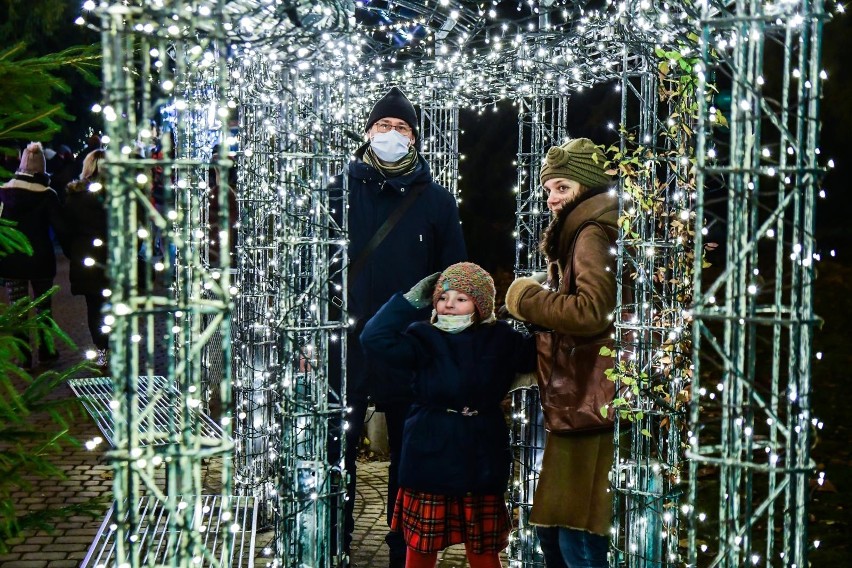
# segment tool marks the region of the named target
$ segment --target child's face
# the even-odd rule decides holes
[[[436,304],[436,310],[438,315],[466,315],[474,313],[475,309],[475,305],[472,299],[464,293],[453,290],[447,290],[442,293]]]

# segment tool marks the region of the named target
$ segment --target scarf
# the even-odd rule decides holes
[[[400,160],[394,163],[388,163],[384,162],[377,157],[368,143],[361,147],[364,149],[362,156],[363,161],[377,170],[382,173],[385,178],[392,178],[401,176],[413,172],[417,165],[419,156],[417,151],[412,145],[407,155]]]

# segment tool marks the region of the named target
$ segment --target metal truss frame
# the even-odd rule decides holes
[[[706,270],[697,262],[693,329],[695,370],[688,456],[690,461],[689,565],[726,566],[759,565],[806,566],[808,562],[808,479],[815,467],[810,457],[812,430],[817,425],[810,412],[812,336],[817,319],[813,312],[812,288],[815,272],[814,208],[823,168],[819,164],[819,103],[823,77],[820,65],[822,27],[826,18],[823,1],[770,5],[748,0],[734,5],[706,3],[701,14],[701,87],[710,96],[710,81],[730,86],[732,101],[725,128],[721,128],[714,96],[700,98],[697,154],[698,182],[696,251],[714,234],[724,239],[723,258],[713,260],[720,265]]]
[[[176,415],[165,450],[140,444],[147,413],[137,413],[138,376],[164,375],[183,395],[178,403],[216,413],[227,435],[235,412],[233,483],[240,494],[264,503],[256,517],[275,530],[274,566],[330,568],[345,560],[333,534],[341,528],[344,471],[338,453],[345,421],[346,197],[329,191],[332,178],[343,171],[371,104],[389,84],[398,84],[420,105],[423,148],[438,181],[458,194],[459,109],[512,98],[519,107],[517,275],[544,267],[536,245],[547,218],[537,181],[539,160],[549,145],[563,141],[567,98],[574,89],[621,77],[622,102],[620,158],[639,158],[621,181],[620,309],[614,316],[619,347],[615,374],[631,394],[616,404],[615,522],[612,538],[612,565],[659,566],[685,562],[679,546],[685,518],[689,527],[688,565],[705,563],[703,516],[717,529],[710,565],[737,565],[756,556],[802,566],[806,559],[806,478],[811,465],[808,454],[813,258],[813,196],[820,173],[817,158],[822,2],[742,3],[625,3],[590,12],[581,1],[533,2],[516,19],[493,19],[486,8],[468,3],[370,2],[356,8],[344,1],[199,0],[186,2],[159,0],[101,7],[109,175],[112,373],[116,377],[115,430],[116,516],[119,520],[118,556],[135,567],[140,561],[133,535],[135,505],[151,495],[171,511],[169,529],[198,535],[181,497],[201,495],[200,460],[222,459],[222,500],[231,493],[231,437],[202,445],[189,411]],[[516,466],[512,496],[520,521],[509,552],[514,566],[538,566],[541,560],[527,522],[542,437],[534,390],[514,393]],[[704,234],[714,231],[715,186],[727,188],[725,263],[715,275],[702,269]],[[133,154],[153,114],[168,105],[175,153],[157,161]],[[209,147],[216,142],[236,150],[238,220],[229,223],[227,183],[216,183],[217,206],[212,208],[210,167],[228,168],[226,151],[211,165]],[[727,81],[735,94],[727,143],[720,142],[718,116],[704,91]],[[718,473],[717,512],[703,512],[698,474]],[[166,198],[158,210],[144,191],[151,167],[161,168]],[[200,538],[188,537],[172,562],[183,567],[204,553]],[[780,104],[765,94],[767,53],[775,53]],[[699,90],[661,98],[668,81],[695,81]],[[237,109],[240,133],[226,140],[224,118]],[[233,226],[237,237],[232,287],[229,231],[210,231]],[[235,298],[232,407],[230,294]],[[675,51],[687,66],[660,72]],[[167,470],[165,490],[153,477],[158,463]],[[774,539],[770,528],[783,520],[783,538]]]
[[[202,353],[217,337],[223,360],[230,363],[230,288],[227,253],[215,269],[203,264],[204,250],[212,239],[227,248],[227,236],[210,237],[200,224],[209,164],[192,153],[192,141],[213,131],[217,140],[229,110],[225,100],[227,74],[220,53],[228,47],[220,16],[202,24],[190,17],[180,19],[160,3],[140,5],[117,2],[101,10],[104,81],[103,109],[108,137],[106,179],[109,219],[109,274],[112,284],[105,323],[110,329],[110,367],[115,386],[112,403],[115,448],[107,454],[114,464],[115,565],[137,567],[146,563],[151,538],[164,538],[170,555],[157,561],[166,566],[231,566],[232,560],[231,539],[219,539],[214,553],[206,533],[243,531],[234,523],[231,488],[230,366],[221,369],[217,417],[225,435],[219,438],[204,436],[204,414],[197,411],[209,390],[202,367]],[[162,138],[164,158],[145,157],[137,147],[151,136],[150,120],[168,103],[174,104],[176,148]],[[142,530],[145,506],[162,511],[165,524],[161,532]],[[212,459],[221,462],[220,478],[211,488],[202,484],[202,461]],[[211,491],[218,491],[217,518],[211,523],[202,513]],[[158,175],[163,188],[162,202],[155,203],[150,181]],[[163,374],[169,386],[157,390],[148,378]],[[212,14],[221,13],[222,2],[198,3]],[[229,216],[226,204],[218,209],[218,227],[225,226]],[[201,106],[213,110],[211,119],[204,113],[204,126],[198,122]],[[153,414],[171,409],[166,421],[153,419]],[[161,440],[157,445],[143,443],[151,439]]]

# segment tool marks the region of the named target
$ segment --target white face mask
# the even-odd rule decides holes
[[[408,137],[401,134],[392,128],[389,132],[383,133],[376,133],[370,139],[371,148],[379,159],[385,162],[392,163],[399,161],[409,152],[409,148],[411,141]]]
[[[454,334],[458,333],[471,326],[474,322],[473,314],[459,315],[442,315],[434,314],[432,320],[434,326],[443,331]]]

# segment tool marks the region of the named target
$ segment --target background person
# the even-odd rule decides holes
[[[16,228],[26,236],[32,248],[32,255],[16,252],[0,258],[0,278],[4,279],[9,301],[14,302],[28,296],[32,287],[33,298],[38,298],[51,288],[56,274],[56,258],[50,229],[61,235],[64,227],[60,215],[60,206],[56,192],[49,187],[50,178],[46,173],[46,161],[42,143],[34,142],[28,145],[22,154],[20,164],[13,178],[0,188],[0,218],[16,222]],[[37,337],[39,363],[53,362],[59,357],[57,351],[46,344],[44,337]],[[31,368],[33,363],[29,336],[20,336],[24,346],[24,360],[21,364],[26,368]],[[40,314],[49,313],[51,308],[51,299],[49,296],[39,303],[37,310]]]
[[[69,276],[72,294],[85,296],[88,328],[97,352],[95,363],[103,369],[108,365],[108,337],[101,329],[103,325],[102,310],[106,300],[102,292],[110,286],[106,271],[107,259],[107,229],[106,190],[103,186],[103,178],[100,166],[105,157],[105,150],[94,150],[85,158],[80,179],[68,184],[63,215],[67,229],[62,247],[70,261]]]

